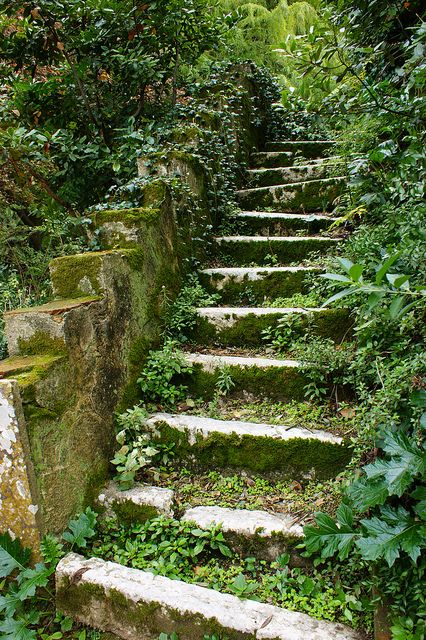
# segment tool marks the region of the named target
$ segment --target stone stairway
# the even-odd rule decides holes
[[[304,399],[304,379],[297,361],[270,357],[261,352],[263,330],[288,315],[313,318],[316,334],[340,340],[347,327],[346,312],[316,308],[261,307],[264,300],[308,292],[310,279],[322,270],[318,257],[338,244],[339,240],[326,235],[333,218],[327,214],[344,186],[344,176],[333,176],[339,160],[330,155],[331,142],[322,141],[267,143],[265,152],[253,154],[248,188],[237,193],[242,210],[235,218],[235,235],[215,237],[217,266],[201,269],[200,277],[205,286],[221,296],[219,306],[199,309],[195,348],[185,356],[194,368],[189,387],[196,396],[213,397],[218,376],[225,366],[233,382],[232,393],[243,397],[287,401]],[[204,634],[218,633],[231,640],[359,640],[362,635],[342,625],[315,620],[306,615],[248,600],[95,559],[87,560],[72,553],[59,564],[57,572],[57,596],[60,609],[81,621],[131,640],[142,638],[157,639],[160,632],[176,632],[181,640],[200,640]],[[345,468],[350,459],[350,450],[342,439],[329,432],[285,425],[213,419],[184,413],[159,413],[150,417],[147,426],[156,441],[175,443],[176,458],[190,468],[255,473],[271,478],[299,480],[310,478],[321,480],[332,478]],[[237,510],[212,506],[199,506],[187,510],[182,517],[195,523],[202,529],[219,523],[230,546],[241,552],[249,548],[251,555],[270,559],[286,550],[296,563],[301,561],[295,548],[303,536],[302,527],[289,515],[259,511]],[[100,499],[112,508],[127,501],[136,511],[145,506],[153,513],[170,515],[174,510],[173,491],[145,486],[120,493],[112,484]],[[275,262],[273,267],[264,264],[272,254]],[[301,156],[300,164],[290,165]],[[239,307],[240,300],[251,301]]]

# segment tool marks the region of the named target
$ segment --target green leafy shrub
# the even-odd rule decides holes
[[[183,352],[180,351],[176,342],[169,339],[164,344],[163,349],[156,351],[150,351],[149,357],[138,381],[144,396],[144,401],[163,404],[168,407],[173,406],[178,402],[185,399],[187,390],[185,385],[172,382],[175,377],[192,373],[192,367],[186,360]]]

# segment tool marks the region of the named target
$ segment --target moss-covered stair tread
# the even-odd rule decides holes
[[[350,451],[341,438],[325,431],[280,425],[235,421],[219,420],[191,415],[159,413],[152,416],[148,419],[146,426],[153,435],[154,441],[174,443],[177,457],[186,464],[201,468],[240,469],[248,470],[267,475],[279,473],[280,478],[301,480],[307,478],[329,479],[341,471],[349,463],[351,456]]]
[[[67,615],[84,622],[90,621],[91,625],[104,631],[111,631],[128,640],[155,639],[163,632],[167,634],[175,633],[183,640],[200,640],[213,631],[221,636],[234,640],[362,640],[362,635],[341,624],[315,620],[307,615],[251,600],[240,599],[236,596],[131,568],[96,558],[86,559],[79,555],[72,553],[61,560],[56,571],[56,592],[58,608]]]
[[[102,299],[98,296],[87,296],[85,297],[75,298],[62,300],[62,299],[52,301],[41,305],[30,307],[21,307],[4,313],[4,316],[9,317],[31,314],[45,314],[54,316],[63,314],[77,308],[87,306]]]
[[[278,327],[284,316],[298,324],[294,328],[295,336],[309,330],[313,334],[323,337],[329,337],[340,343],[350,329],[350,322],[349,313],[343,309],[334,309],[291,307],[276,308],[272,307],[205,307],[197,309],[198,318],[194,331],[194,337],[199,344],[219,344],[225,346],[260,346],[263,342],[263,332],[268,329]]]
[[[252,187],[272,186],[287,183],[294,183],[314,179],[329,177],[334,173],[338,167],[343,172],[342,162],[337,160],[328,159],[324,159],[320,162],[314,162],[307,164],[293,165],[289,167],[261,168],[248,169],[248,184]]]
[[[307,158],[321,157],[331,149],[335,145],[335,141],[327,140],[284,140],[282,141],[271,141],[266,143],[265,150],[271,152],[289,152],[298,153]]]

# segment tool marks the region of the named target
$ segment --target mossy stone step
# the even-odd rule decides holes
[[[248,171],[248,184],[252,187],[272,186],[287,183],[295,183],[313,179],[318,179],[330,176],[330,173],[335,172],[337,168],[341,168],[336,160],[329,159],[324,159],[320,162],[312,162],[311,164],[297,165],[289,167],[252,169]]]
[[[297,479],[315,478],[321,480],[332,478],[346,467],[351,457],[350,451],[340,438],[324,431],[285,426],[237,421],[224,421],[190,415],[159,413],[149,418],[146,426],[152,432],[154,441],[174,443],[177,458],[186,464],[198,468],[241,469],[265,475],[274,475],[278,472],[281,479]]]
[[[288,167],[292,165],[294,161],[294,152],[256,152],[251,155],[250,161],[253,168],[271,168]]]
[[[9,378],[16,379],[21,387],[26,387],[44,378],[52,367],[64,358],[60,355],[42,355],[14,356],[0,361],[0,379]]]
[[[303,526],[294,523],[295,518],[287,514],[272,514],[265,511],[227,508],[212,506],[199,506],[188,509],[184,514],[182,520],[192,522],[199,528],[204,530],[219,525],[230,548],[236,553],[267,560],[274,561],[281,553],[290,552],[292,557],[292,564],[301,564],[301,560],[295,548],[303,539]]]
[[[173,517],[173,510],[174,492],[169,489],[139,483],[127,490],[122,490],[115,482],[110,482],[101,492],[98,496],[97,501],[100,512],[107,517],[114,515],[122,522],[129,524],[139,522],[144,522],[155,517],[162,515],[169,517]]]
[[[296,293],[308,293],[312,276],[324,271],[319,267],[312,267],[295,266],[291,267],[229,267],[205,269],[199,272],[201,281],[209,292],[220,292],[222,304],[240,304],[245,301],[255,304],[263,303],[265,299],[273,300],[278,297],[289,297]]]
[[[348,332],[350,327],[350,320],[348,311],[344,309],[296,308],[228,307],[209,307],[197,309],[198,317],[193,338],[198,344],[215,344],[223,346],[259,346],[265,343],[263,339],[263,331],[269,328],[276,328],[285,316],[295,322],[294,335],[295,340],[308,331],[316,336],[333,338],[336,342],[340,342]]]
[[[226,366],[234,384],[233,388],[229,391],[228,396],[233,397],[249,396],[259,398],[270,398],[278,401],[305,400],[304,388],[307,381],[301,373],[298,361],[258,357],[189,353],[186,356],[187,361],[193,365],[193,373],[189,376],[185,376],[184,381],[188,386],[189,391],[195,397],[201,397],[211,401],[215,395],[217,382],[221,371]]]
[[[237,191],[238,202],[242,209],[251,211],[269,209],[276,211],[297,212],[305,212],[326,211],[330,209],[334,201],[344,190],[346,183],[346,176],[310,180],[301,182],[281,184],[276,186],[262,187]]]
[[[215,238],[218,245],[217,257],[228,260],[232,260],[241,266],[252,265],[253,263],[261,265],[268,256],[274,256],[277,261],[283,265],[300,262],[308,258],[313,254],[323,254],[336,247],[339,240],[334,238],[324,237],[298,236],[294,237],[290,236],[281,237],[269,236],[224,236]]]
[[[96,558],[86,559],[82,556],[73,553],[60,560],[56,570],[56,599],[58,609],[75,620],[101,630],[112,632],[127,640],[157,640],[161,633],[170,634],[175,632],[181,640],[199,640],[214,633],[232,640],[362,640],[362,635],[344,625],[318,620],[304,614],[251,600],[240,599],[236,596],[131,568]]]
[[[266,151],[271,152],[291,152],[295,154],[299,154],[308,159],[313,158],[317,158],[325,155],[334,146],[335,142],[326,140],[304,141],[296,140],[298,141],[283,141],[267,142],[265,148]]]
[[[235,216],[233,225],[236,233],[246,234],[275,235],[281,236],[290,235],[292,231],[301,230],[311,234],[315,234],[328,229],[338,218],[322,214],[300,214],[276,212],[250,211],[243,211]]]

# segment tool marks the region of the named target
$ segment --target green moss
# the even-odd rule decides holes
[[[255,240],[248,242],[244,241],[238,242],[224,242],[220,244],[217,252],[219,257],[226,260],[236,260],[239,266],[249,266],[254,263],[261,264],[265,262],[265,257],[272,254],[276,255],[279,263],[284,265],[302,261],[307,258],[313,253],[319,253],[323,254],[336,245],[335,240],[327,238],[321,239],[313,237],[308,239],[303,238],[291,241],[273,239],[269,242]]]
[[[263,304],[265,299],[272,300],[279,297],[290,297],[296,293],[301,293],[305,294],[309,292],[311,285],[310,280],[311,272],[297,271],[293,272],[276,272],[267,274],[259,280],[249,280],[247,276],[241,281],[231,277],[222,285],[219,291],[221,297],[221,304],[233,306],[236,305]],[[215,280],[206,274],[201,273],[200,278],[202,283],[209,292],[214,293],[218,292],[218,289],[214,285]],[[224,276],[218,275],[216,281],[219,281]]]
[[[206,438],[197,436],[195,444],[189,444],[189,435],[162,423],[159,427],[161,435],[160,442],[174,443],[176,456],[186,464],[201,468],[240,469],[249,470],[259,474],[268,475],[279,473],[280,479],[302,480],[313,475],[317,480],[325,480],[335,476],[344,469],[351,459],[350,450],[346,447],[312,439],[300,439],[282,440],[271,437],[258,437],[246,435],[215,433]]]
[[[292,565],[302,564],[302,558],[296,548],[301,542],[300,537],[289,534],[284,534],[281,532],[273,532],[272,535],[262,536],[260,532],[249,536],[232,532],[224,532],[224,536],[230,548],[236,553],[240,555],[273,561],[281,554],[286,553],[290,553],[292,558]]]
[[[98,295],[102,294],[101,274],[103,263],[103,258],[107,252],[96,252],[61,257],[53,260],[50,264],[51,277],[54,290],[56,295],[63,298],[75,298],[94,293]]]
[[[237,396],[248,393],[256,397],[264,396],[270,399],[283,401],[298,400],[304,400],[304,388],[306,381],[296,367],[282,367],[260,368],[256,366],[247,367],[230,366],[230,374],[235,385],[230,395]],[[185,381],[194,397],[200,397],[210,400],[214,397],[219,370],[211,373],[202,369],[200,365],[195,365],[191,377]]]
[[[255,153],[251,155],[251,166],[254,168],[273,168],[286,167],[291,166],[294,162],[294,154],[291,152],[283,152],[266,154],[263,152],[259,153]]]
[[[34,335],[27,339],[19,338],[18,343],[19,350],[22,355],[35,355],[39,354],[60,355],[64,355],[66,351],[64,340],[57,337],[52,337],[41,331],[37,331]]]
[[[97,227],[110,222],[122,222],[126,227],[130,228],[144,224],[154,224],[158,219],[161,214],[160,208],[140,207],[141,208],[119,209],[113,209],[96,212],[93,216],[94,223]]]
[[[153,518],[158,517],[159,513],[154,507],[146,505],[138,505],[129,500],[124,501],[116,501],[112,503],[110,508],[116,515],[119,521],[128,525],[135,523],[142,523]]]
[[[192,614],[153,602],[134,601],[115,589],[109,588],[107,592],[99,586],[86,583],[72,584],[69,579],[57,591],[57,605],[59,610],[82,621],[94,620],[91,612],[99,610],[98,602],[103,602],[103,608],[107,614],[96,620],[106,630],[113,622],[115,629],[132,629],[133,633],[141,637],[156,639],[162,632],[168,634],[176,632],[180,639],[202,640],[205,634],[210,635],[216,633],[230,640],[256,640],[254,635],[226,629],[219,624],[214,617],[210,619],[198,614]]]
[[[143,249],[139,247],[132,249],[123,251],[123,256],[126,260],[132,270],[142,272],[145,264],[145,253]]]
[[[342,181],[321,181],[317,180],[292,184],[291,186],[281,187],[266,187],[253,190],[248,190],[244,191],[239,194],[239,201],[241,208],[248,211],[261,210],[267,208],[277,211],[299,212],[304,211],[308,212],[323,211],[328,211],[333,202],[346,186]]]
[[[169,188],[167,184],[164,180],[155,180],[150,182],[144,187],[143,194],[143,204],[144,208],[151,207],[158,207],[162,205],[166,201],[169,196]]]
[[[260,315],[250,314],[235,321],[233,325],[225,328],[218,328],[204,317],[199,317],[194,332],[194,340],[199,344],[218,344],[222,346],[258,346],[264,344],[263,331],[269,328],[276,328],[283,317],[280,313]],[[341,342],[344,337],[348,337],[351,324],[348,311],[344,309],[325,309],[308,315],[292,314],[300,319],[300,328],[294,332],[294,338],[298,339],[303,334],[308,332],[313,335],[332,338],[337,342]]]

